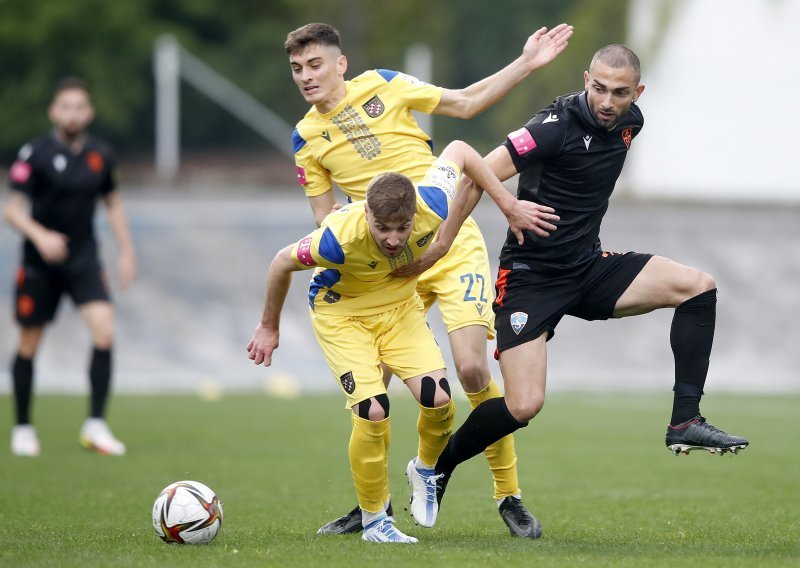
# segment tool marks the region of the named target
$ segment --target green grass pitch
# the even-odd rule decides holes
[[[709,395],[702,406],[712,424],[749,438],[752,446],[738,455],[713,456],[700,452],[674,457],[662,442],[672,394],[552,393],[540,417],[516,435],[519,470],[525,501],[544,525],[544,537],[537,541],[510,538],[491,497],[491,478],[482,455],[461,466],[452,479],[435,529],[416,528],[405,510],[409,493],[403,469],[416,450],[416,408],[405,391],[393,394],[390,469],[394,508],[399,528],[421,539],[418,545],[383,545],[361,542],[359,535],[318,537],[315,532],[320,525],[356,504],[346,456],[350,424],[340,396],[333,394],[281,400],[258,394],[226,397],[212,402],[189,396],[115,396],[110,407],[110,424],[129,447],[125,458],[104,457],[81,449],[76,440],[88,401],[82,396],[40,396],[35,400],[34,415],[44,451],[37,459],[11,457],[8,444],[11,420],[7,417],[0,431],[5,446],[0,454],[0,566],[304,566],[631,566],[800,566],[800,459],[799,396]],[[161,487],[180,479],[194,479],[210,485],[223,501],[225,517],[221,533],[210,546],[166,545],[157,538],[149,522],[152,504]],[[467,415],[468,402],[457,399],[459,424]],[[0,407],[11,410],[9,395],[0,397]]]

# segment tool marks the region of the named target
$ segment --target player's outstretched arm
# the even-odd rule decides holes
[[[137,270],[135,251],[123,202],[119,191],[115,190],[108,194],[104,200],[106,206],[108,218],[118,246],[119,252],[118,269],[122,288],[128,287],[135,278]]]
[[[270,266],[267,277],[264,307],[261,320],[257,326],[247,347],[249,358],[257,365],[271,366],[273,352],[279,346],[279,333],[280,315],[292,280],[292,272],[300,270],[291,259],[291,251],[294,245],[289,245],[277,253]]]
[[[477,151],[463,141],[452,141],[441,154],[439,158],[454,163],[464,173],[448,210],[447,217],[438,230],[435,240],[418,259],[406,266],[394,271],[393,275],[403,277],[418,275],[428,269],[448,252],[459,230],[482,196],[483,191],[480,187],[491,187],[494,192],[506,190]]]
[[[496,73],[462,89],[443,89],[441,99],[433,113],[467,119],[474,117],[501,99],[532,72],[544,66],[554,59],[567,47],[569,38],[573,35],[573,26],[563,23],[548,31],[544,26],[528,38],[521,55],[508,65]]]

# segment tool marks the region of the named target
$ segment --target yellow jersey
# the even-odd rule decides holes
[[[327,216],[321,226],[293,246],[290,257],[300,269],[316,269],[310,283],[309,292],[309,306],[319,314],[327,313],[356,316],[367,316],[387,311],[407,301],[416,294],[417,277],[401,278],[390,275],[393,270],[409,263],[422,254],[434,239],[435,233],[448,214],[450,201],[461,177],[461,170],[450,161],[437,160],[428,170],[421,183],[416,186],[417,206],[411,234],[401,254],[390,258],[382,253],[370,233],[363,201],[354,202]]]
[[[332,190],[334,182],[342,189],[351,201],[364,200],[368,183],[378,174],[390,171],[403,174],[415,183],[419,182],[435,159],[430,138],[418,125],[411,111],[418,111],[429,114],[438,106],[442,93],[442,88],[425,83],[411,76],[395,71],[379,69],[367,71],[346,83],[346,96],[330,113],[321,114],[314,106],[297,125],[293,135],[293,145],[298,180],[309,198]]]

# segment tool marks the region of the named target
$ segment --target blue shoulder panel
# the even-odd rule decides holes
[[[392,81],[394,77],[400,73],[396,71],[384,69],[377,69],[376,71],[385,79],[387,83]]]
[[[326,259],[336,264],[343,264],[345,259],[343,249],[330,229],[331,228],[326,228],[322,236],[319,247],[319,254]]]
[[[419,186],[418,191],[424,202],[442,219],[446,219],[448,214],[448,203],[446,193],[441,189],[434,186]]]
[[[306,141],[301,137],[297,129],[294,129],[292,136],[293,152],[296,153],[306,145]]]

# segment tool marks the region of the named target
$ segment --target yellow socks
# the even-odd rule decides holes
[[[446,445],[452,432],[455,418],[455,405],[451,399],[446,405],[438,408],[432,408],[421,406],[417,424],[419,436],[418,458],[427,466],[432,468]]]
[[[360,507],[366,512],[377,512],[382,510],[389,498],[388,475],[388,450],[391,438],[390,423],[389,418],[379,421],[372,421],[364,419],[352,413],[352,422],[353,426],[349,446],[349,455],[352,475]]]

